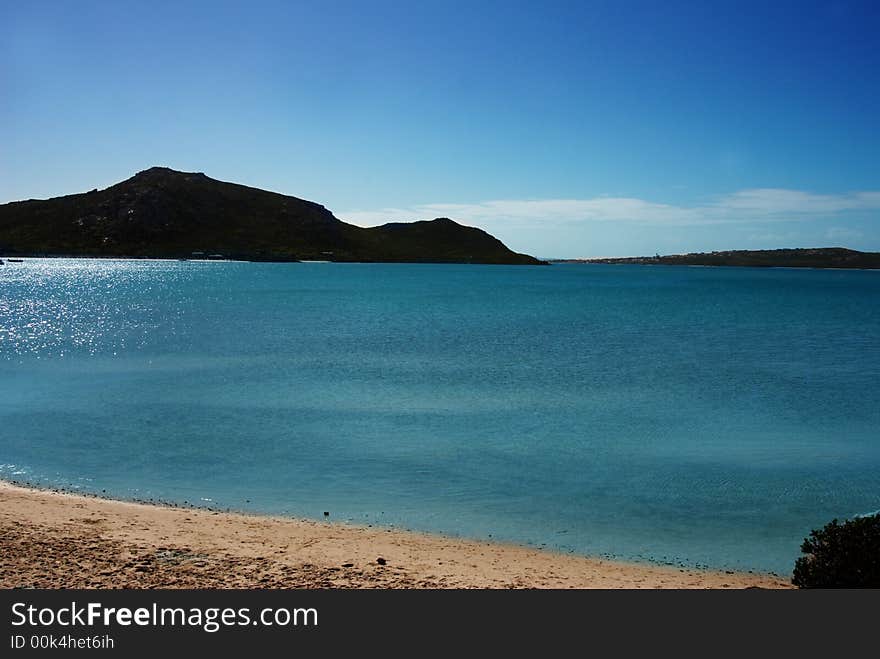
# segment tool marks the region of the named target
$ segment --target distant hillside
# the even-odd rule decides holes
[[[254,188],[214,180],[201,173],[184,173],[156,166],[106,189],[43,200],[30,200],[0,205],[0,255],[47,255],[182,258],[213,256],[250,260],[318,260],[376,262],[435,262],[509,264],[542,264],[531,256],[514,253],[498,240],[480,229],[462,226],[446,218],[404,224],[394,223],[372,228],[361,228],[343,222],[317,203]]]
[[[803,248],[805,249],[743,250],[646,257],[612,258],[572,260],[556,260],[552,262],[573,262],[619,264],[680,265],[727,266],[835,268],[880,269],[880,253],[863,252],[842,248]]]

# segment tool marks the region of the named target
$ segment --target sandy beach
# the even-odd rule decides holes
[[[31,488],[0,482],[0,587],[7,588],[746,588],[791,588],[785,579],[771,575],[707,571],[585,558],[511,545],[480,542],[383,528],[132,503]]]

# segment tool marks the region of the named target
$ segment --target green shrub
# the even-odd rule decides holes
[[[871,515],[858,517],[839,523],[836,518],[819,530],[813,530],[801,545],[802,556],[796,560],[791,583],[801,588],[880,588],[880,512]]]

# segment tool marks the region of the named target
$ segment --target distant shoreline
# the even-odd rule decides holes
[[[51,254],[13,254],[9,255],[0,255],[0,261],[7,262],[23,259],[66,259],[145,261],[215,263],[246,263],[301,264],[315,263],[326,264],[363,264],[388,265],[393,264],[408,265],[473,265],[506,266],[519,264],[478,262],[474,261],[435,261],[431,260],[385,261],[347,260],[280,259],[224,258],[180,258],[164,256],[99,255]],[[549,262],[542,261],[534,264],[522,264],[540,266],[549,265]]]
[[[549,259],[547,264],[572,265],[612,265],[627,266],[638,265],[672,267],[709,268],[727,268],[736,269],[751,268],[767,270],[779,269],[788,270],[812,270],[835,271],[854,271],[873,272],[880,271],[880,268],[870,267],[847,267],[825,266],[792,266],[770,265],[742,265],[720,264],[688,264],[625,262],[612,262],[601,260],[561,259]]]
[[[736,250],[682,254],[633,257],[621,257],[586,259],[549,259],[549,263],[566,263],[630,265],[673,265],[688,266],[729,267],[790,268],[869,270],[880,269],[880,253],[870,252],[862,252],[844,248],[835,247],[831,248],[807,248],[764,250]]]
[[[703,589],[792,588],[784,578],[768,574],[705,570],[623,562],[569,555],[510,544],[493,543],[387,528],[267,516],[110,499],[0,480],[0,534],[4,539],[4,551],[0,553],[0,587],[75,588],[483,588],[691,588]]]
[[[874,271],[880,271],[880,253],[856,253],[877,260],[864,265],[855,265],[850,263],[832,264],[796,264],[753,262],[717,262],[718,258],[714,255],[722,253],[675,255],[656,257],[619,257],[588,259],[562,259],[548,258],[540,261],[539,265],[571,264],[580,265],[637,265],[660,266],[751,268],[772,269]],[[308,264],[372,264],[459,265],[510,265],[503,263],[483,263],[464,261],[433,261],[429,260],[409,261],[375,261],[292,259],[256,259],[227,257],[219,258],[204,258],[200,257],[180,258],[160,256],[104,255],[50,254],[11,254],[0,256],[0,261],[8,263],[24,259],[63,259],[145,261],[213,263],[268,263],[283,264],[287,263]],[[709,257],[712,262],[707,262],[701,257]]]

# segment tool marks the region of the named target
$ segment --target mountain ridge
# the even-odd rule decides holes
[[[347,262],[407,262],[440,263],[543,264],[539,259],[509,250],[502,242],[479,228],[465,226],[446,218],[404,223],[393,222],[370,228],[357,227],[338,219],[322,204],[279,193],[213,179],[201,172],[182,172],[165,167],[151,167],[107,188],[46,199],[16,201],[0,205],[0,254],[17,255],[170,258],[188,258],[201,255],[247,260],[270,261],[324,260]]]

